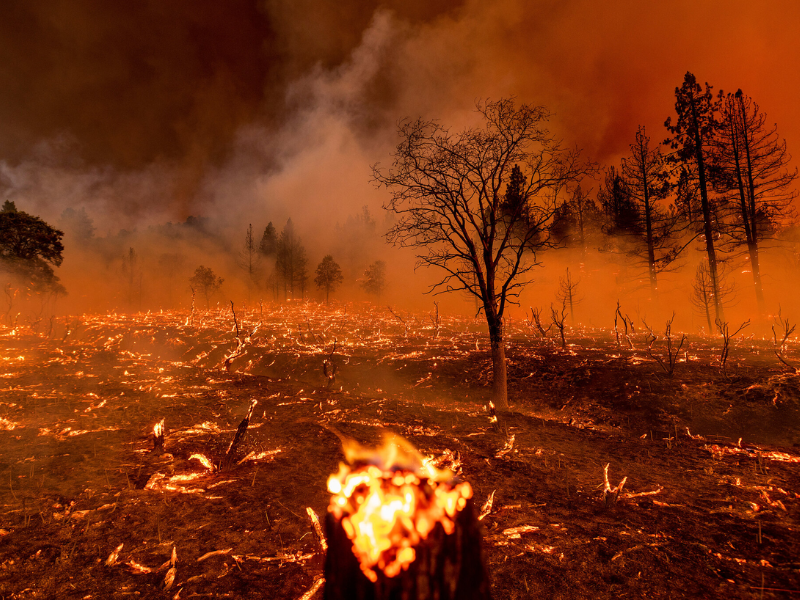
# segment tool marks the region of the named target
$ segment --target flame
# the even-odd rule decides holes
[[[377,570],[382,571],[387,578],[396,576],[416,559],[416,547],[440,524],[447,535],[454,533],[456,514],[465,508],[468,499],[473,496],[469,483],[457,481],[449,470],[438,470],[430,464],[424,465],[422,458],[409,442],[398,436],[388,435],[379,449],[367,449],[352,441],[344,440],[344,450],[348,464],[341,463],[339,472],[328,479],[328,489],[332,494],[329,510],[340,523],[353,545],[353,550],[365,575],[373,582],[377,581]]]

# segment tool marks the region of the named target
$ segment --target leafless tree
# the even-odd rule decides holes
[[[730,200],[733,216],[725,228],[731,237],[730,245],[734,247],[747,246],[759,312],[765,314],[759,257],[760,244],[774,234],[776,221],[793,214],[791,203],[797,194],[793,186],[799,171],[786,169],[790,159],[785,140],[780,140],[776,125],[768,125],[766,115],[752,99],[739,90],[734,94],[723,95],[721,91],[718,98],[719,122],[714,150],[714,186]]]
[[[717,319],[715,323],[719,332],[723,339],[723,346],[720,355],[720,364],[723,375],[726,373],[726,365],[730,347],[730,340],[749,325],[750,321],[749,319],[743,323],[731,334],[728,323]]]
[[[786,346],[789,336],[795,331],[796,325],[791,325],[788,319],[782,319],[780,312],[780,310],[776,320],[782,329],[782,337],[779,343],[778,338],[778,334],[775,325],[772,326],[773,338],[773,350],[776,356],[783,364],[791,369],[796,373],[799,369],[787,361],[785,354]]]
[[[560,335],[561,344],[561,348],[566,349],[565,331],[566,311],[567,313],[566,304],[562,301],[560,310],[555,308],[551,302],[551,319],[552,323],[557,329]]]
[[[579,297],[577,291],[580,283],[580,279],[574,280],[567,267],[565,277],[559,277],[559,287],[556,293],[556,298],[569,308],[569,315],[571,323],[575,325],[574,309],[575,305],[581,302],[582,298]]]
[[[619,301],[617,301],[614,323],[614,329],[616,338],[616,342],[618,349],[620,346],[620,330],[619,323],[621,320],[623,331],[623,335],[628,343],[630,349],[635,349],[631,336],[635,331],[635,327],[632,318],[627,315],[623,315]]]
[[[541,319],[541,309],[531,307],[531,316],[529,322],[529,326],[535,326],[538,331],[540,335],[543,339],[547,339],[549,331],[552,326],[552,323],[545,329],[542,324]]]
[[[252,224],[250,224],[246,232],[245,239],[237,257],[237,263],[244,273],[246,278],[248,298],[248,304],[251,299],[251,294],[253,287],[257,286],[260,276],[262,255],[259,248],[259,244],[254,237]]]
[[[709,335],[713,331],[712,320],[712,314],[714,306],[718,304],[723,307],[728,304],[733,294],[733,286],[726,283],[724,277],[718,277],[716,291],[715,290],[707,261],[703,260],[697,267],[695,278],[692,284],[692,290],[690,296],[690,301],[697,311],[701,313],[706,318]],[[717,295],[722,297],[717,300]]]
[[[402,122],[399,127],[400,142],[395,150],[393,166],[388,170],[373,167],[374,181],[390,190],[391,196],[384,206],[398,215],[397,221],[387,234],[388,240],[398,245],[418,248],[418,265],[434,266],[446,272],[442,280],[432,287],[431,292],[467,291],[479,298],[488,326],[492,353],[494,402],[501,411],[508,408],[503,318],[507,303],[516,301],[520,291],[530,281],[526,276],[537,263],[535,251],[548,243],[545,226],[554,213],[560,193],[580,180],[592,167],[580,160],[579,151],[565,149],[545,127],[550,115],[546,108],[524,105],[516,106],[512,99],[477,104],[484,125],[453,133],[436,121],[420,119]],[[515,177],[513,199],[505,196],[515,165],[523,175]]]
[[[652,352],[652,345],[657,340],[656,336],[651,333],[651,339],[648,348],[648,355],[656,361],[670,378],[673,376],[678,356],[686,338],[685,334],[683,334],[677,347],[674,346],[671,328],[675,317],[674,311],[672,316],[666,323],[664,338],[666,342],[666,356],[657,355]]]

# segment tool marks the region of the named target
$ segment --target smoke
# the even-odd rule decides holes
[[[381,227],[384,194],[370,184],[371,164],[389,164],[398,120],[409,117],[437,118],[454,130],[476,122],[475,101],[509,96],[553,110],[551,129],[569,145],[580,146],[589,160],[616,164],[642,123],[655,143],[667,135],[661,124],[672,112],[673,92],[687,70],[727,91],[741,87],[762,105],[792,148],[800,139],[800,119],[792,108],[800,90],[795,36],[800,7],[791,0],[755,4],[742,1],[644,3],[627,0],[599,3],[586,0],[391,2],[258,2],[254,0],[142,2],[123,10],[100,0],[32,2],[11,1],[0,29],[0,90],[0,190],[19,207],[56,223],[64,209],[85,207],[100,235],[118,240],[106,248],[119,261],[129,245],[136,247],[143,260],[173,251],[187,256],[187,269],[213,262],[230,283],[238,277],[232,257],[250,223],[259,234],[270,220],[279,230],[290,217],[309,251],[311,269],[340,242],[340,226],[367,205]],[[437,275],[412,271],[413,257],[373,242],[364,253],[363,262],[386,258],[395,279],[414,296]],[[167,222],[182,223],[189,215],[206,217],[212,244],[182,239],[177,251],[149,228]],[[534,288],[542,305],[568,262],[552,255]],[[615,282],[607,291],[608,300],[621,292]],[[605,260],[595,270],[617,269]],[[120,239],[120,228],[137,234]]]

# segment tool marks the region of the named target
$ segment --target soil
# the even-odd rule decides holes
[[[724,370],[720,362],[721,339],[688,336],[670,377],[653,356],[666,360],[666,342],[659,337],[648,353],[648,333],[617,339],[613,331],[568,329],[566,349],[519,322],[507,323],[510,411],[492,424],[488,410],[492,366],[483,322],[390,312],[377,308],[299,303],[239,312],[235,324],[230,311],[85,316],[55,319],[48,331],[36,334],[21,327],[0,329],[0,588],[1,598],[300,598],[311,590],[320,599],[324,556],[307,508],[324,517],[330,497],[325,484],[343,459],[339,435],[376,446],[387,429],[410,440],[423,456],[444,457],[472,487],[475,506],[484,508],[483,550],[494,598],[786,598],[800,595],[800,375],[777,360],[770,341],[740,334],[733,342]],[[253,400],[258,400],[243,439],[230,446]],[[154,442],[154,425],[164,420],[163,450]]]

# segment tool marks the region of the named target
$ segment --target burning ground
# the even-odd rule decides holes
[[[771,342],[741,335],[732,344],[724,374],[720,366],[720,339],[689,337],[678,355],[673,378],[667,377],[653,356],[666,353],[660,338],[648,353],[648,334],[636,333],[618,343],[612,330],[568,330],[566,350],[521,322],[508,323],[509,392],[513,413],[496,426],[487,410],[491,363],[481,322],[355,306],[326,309],[311,303],[236,312],[180,313],[90,316],[57,320],[43,335],[3,328],[0,379],[0,594],[6,598],[300,598],[321,597],[324,554],[311,514],[324,515],[331,499],[325,484],[344,458],[339,435],[376,446],[386,430],[402,435],[435,464],[458,473],[471,487],[475,506],[481,509],[485,558],[494,598],[787,597],[800,593],[800,377],[776,359]],[[163,450],[153,431],[163,421]]]

